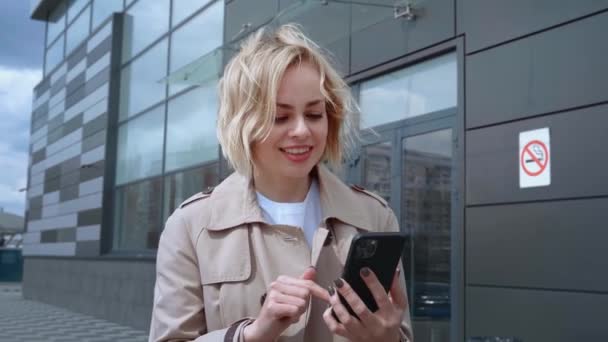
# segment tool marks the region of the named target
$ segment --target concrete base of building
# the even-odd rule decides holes
[[[148,331],[150,322],[153,299],[153,290],[155,278],[155,260],[114,260],[26,257],[24,261],[24,273],[22,288],[24,298],[39,301],[103,319],[140,330]]]

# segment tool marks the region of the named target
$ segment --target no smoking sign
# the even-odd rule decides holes
[[[550,133],[548,128],[544,128],[531,131],[521,132],[519,135],[519,170],[520,188],[544,186],[550,185],[551,181]]]

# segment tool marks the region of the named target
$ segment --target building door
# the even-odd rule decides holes
[[[418,342],[449,342],[451,334],[455,334],[459,320],[453,318],[452,312],[460,312],[460,268],[463,263],[460,259],[458,206],[457,170],[454,166],[457,136],[457,102],[458,77],[456,53],[451,52],[413,63],[406,67],[368,79],[356,84],[361,111],[359,126],[361,130],[361,143],[358,158],[350,164],[347,179],[375,192],[387,200],[400,222],[400,229],[407,234],[408,239],[403,261],[414,333]]]
[[[452,109],[429,114],[424,117],[407,120],[387,127],[375,129],[373,133],[363,135],[359,162],[353,165],[351,179],[386,199],[400,220],[400,229],[407,234],[408,240],[403,261],[412,318],[417,341],[449,342],[451,314],[451,271],[453,192],[453,134],[456,110]]]

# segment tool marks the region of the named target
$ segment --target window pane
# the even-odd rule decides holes
[[[123,44],[123,63],[150,44],[168,30],[169,18],[169,0],[156,0],[154,1],[138,1],[134,6],[129,9],[125,16]]]
[[[203,87],[195,89],[169,102],[166,155],[166,170],[172,170],[207,161],[217,160],[219,155],[218,150],[218,144],[214,122],[216,121],[217,105],[216,82],[211,82]]]
[[[72,22],[84,7],[88,4],[89,0],[70,0],[68,9],[67,16],[68,23]]]
[[[361,83],[360,94],[361,120],[361,128],[366,128],[421,115],[457,106],[457,76],[456,55],[452,53],[435,59],[419,64]]]
[[[65,4],[66,3],[62,2],[50,13],[47,24],[48,25],[47,38],[47,47],[54,42],[54,41],[65,28]]]
[[[402,225],[412,238],[408,246],[406,257],[410,262],[406,276],[409,281],[413,281],[413,307],[414,319],[420,318],[433,323],[423,325],[427,329],[434,330],[421,333],[426,336],[438,336],[438,341],[448,341],[450,312],[450,263],[451,241],[452,132],[448,129],[406,138],[403,142],[402,188]]]
[[[222,45],[223,41],[223,32],[224,2],[218,1],[203,12],[199,14],[177,30],[172,35],[170,72],[174,71]],[[179,91],[184,89],[188,86],[176,84],[170,85],[171,95]],[[204,35],[205,39],[201,39],[201,35]],[[173,3],[181,1],[178,0]]]
[[[159,234],[161,226],[161,200],[162,182],[161,177],[160,177],[123,187],[117,188],[115,194],[114,249],[119,250],[137,250],[156,249],[158,245]]]
[[[119,127],[118,138],[117,170],[116,183],[120,184],[142,178],[156,175],[162,173],[162,155],[164,132],[164,106],[161,105],[147,113],[128,122]]]
[[[122,70],[121,78],[120,113],[119,118],[122,120],[142,111],[165,98],[165,93],[166,85],[159,81],[166,75],[167,53],[167,41],[166,38]]]
[[[196,11],[212,0],[173,0],[172,26],[175,26],[185,19],[187,17],[191,15]],[[223,1],[218,1],[221,5],[222,9],[224,6]]]
[[[211,186],[217,185],[219,181],[218,170],[218,163],[216,162],[203,167],[173,174],[165,177],[165,185],[163,219],[164,222],[174,210],[185,200],[196,193],[204,190]]]
[[[88,6],[75,21],[69,26],[67,30],[66,47],[66,54],[69,54],[75,48],[87,37],[89,33],[90,11],[90,7]]]
[[[95,0],[93,3],[93,25],[92,23],[93,30],[106,19],[115,12],[121,12],[123,9],[123,0]]]
[[[386,200],[390,202],[391,194],[391,144],[388,142],[384,142],[379,144],[369,145],[363,148],[361,159],[364,161],[364,165],[363,186],[381,196]]]
[[[63,60],[64,44],[65,39],[63,33],[59,38],[47,51],[46,55],[45,68],[45,72],[47,75]]]

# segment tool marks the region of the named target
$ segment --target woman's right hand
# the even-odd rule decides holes
[[[292,324],[298,322],[301,316],[306,310],[308,306],[310,296],[312,295],[329,303],[329,292],[314,282],[316,275],[315,268],[311,266],[298,278],[283,276],[279,276],[270,286],[263,304],[259,315],[254,322],[246,327],[243,332],[243,336],[246,342],[250,342],[275,341],[280,335],[285,330]]]

